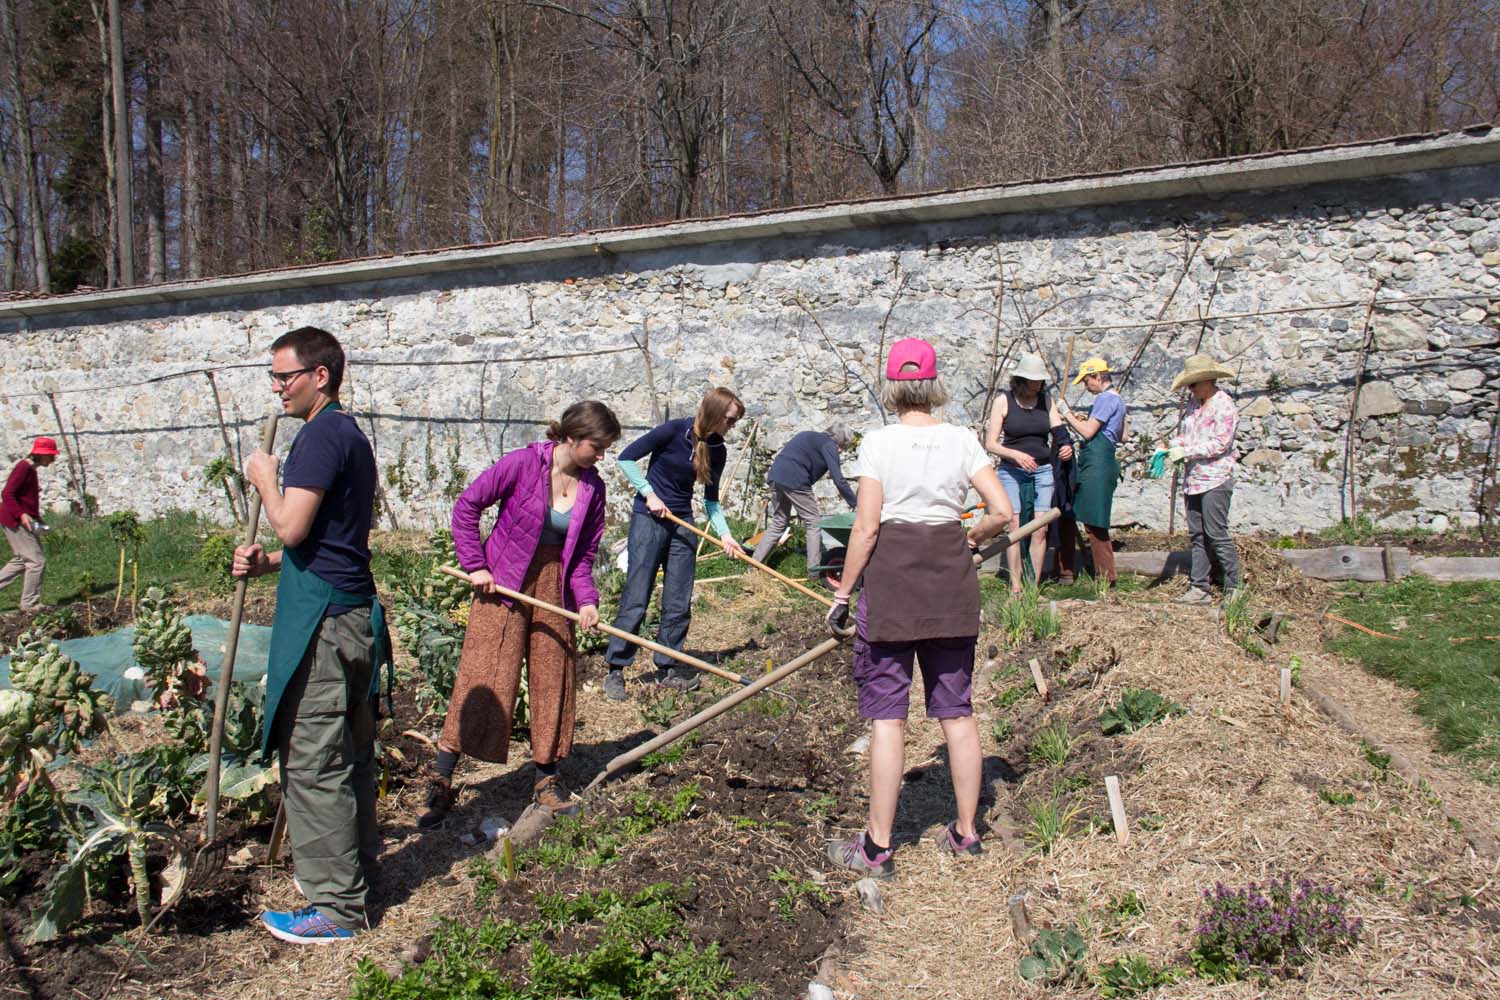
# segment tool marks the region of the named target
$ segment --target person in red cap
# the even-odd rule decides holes
[[[45,552],[37,531],[40,526],[40,490],[36,468],[51,465],[58,453],[56,442],[51,437],[36,437],[28,457],[17,463],[8,477],[0,495],[0,521],[14,557],[0,570],[0,589],[24,573],[20,603],[21,611],[35,611],[41,607],[41,590],[46,561]]]

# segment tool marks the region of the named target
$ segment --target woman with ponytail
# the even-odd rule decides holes
[[[437,826],[456,801],[452,777],[461,754],[496,763],[506,763],[523,662],[527,672],[535,803],[555,813],[573,812],[577,805],[558,774],[558,764],[571,750],[575,718],[575,649],[573,623],[567,618],[497,594],[496,584],[578,613],[584,629],[598,624],[598,595],[591,573],[605,521],[605,484],[594,466],[622,432],[617,418],[603,403],[588,400],[572,404],[548,429],[546,439],[508,453],[475,480],[457,500],[451,520],[457,559],[475,588],[458,670],[419,827]],[[485,509],[501,506],[493,531],[481,541],[480,520]]]
[[[694,417],[666,421],[626,446],[620,454],[619,464],[636,493],[628,535],[628,570],[614,627],[637,634],[643,622],[657,572],[663,570],[660,623],[655,641],[674,649],[681,649],[690,624],[692,590],[696,567],[696,541],[689,531],[665,518],[667,512],[691,521],[694,487],[702,483],[705,512],[712,527],[733,556],[744,556],[743,549],[732,536],[719,503],[719,486],[728,453],[723,437],[745,413],[741,400],[728,388],[716,387],[704,395]],[[605,695],[616,702],[625,698],[623,669],[633,663],[635,647],[618,638],[612,638],[604,655],[609,668],[604,685]],[[656,682],[686,691],[699,686],[697,675],[661,654],[655,654]],[[644,474],[638,463],[648,457],[651,461]]]

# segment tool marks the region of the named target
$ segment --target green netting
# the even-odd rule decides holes
[[[84,671],[95,675],[94,688],[110,692],[119,710],[128,710],[131,702],[150,696],[138,678],[140,671],[133,654],[134,627],[126,627],[112,632],[59,642],[62,651],[79,662]],[[271,629],[266,626],[245,624],[241,627],[234,671],[234,680],[257,680],[266,673]],[[191,615],[184,618],[192,634],[194,647],[206,664],[209,675],[217,681],[228,630],[228,622],[209,615]],[[0,687],[9,687],[9,655],[0,657]]]

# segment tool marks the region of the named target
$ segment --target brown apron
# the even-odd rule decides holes
[[[924,639],[977,636],[980,629],[980,600],[978,578],[962,525],[956,521],[939,525],[891,521],[882,524],[863,578],[867,613],[866,640],[872,642],[904,642]]]

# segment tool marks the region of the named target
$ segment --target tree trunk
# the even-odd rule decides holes
[[[144,118],[146,151],[144,205],[147,230],[147,283],[158,283],[166,280],[166,239],[165,196],[162,166],[163,129],[159,111],[162,62],[161,47],[154,38],[143,64],[144,85]],[[145,0],[143,8],[146,23],[153,24],[153,0]]]
[[[18,27],[15,22],[13,4],[6,0],[0,0],[0,27],[7,49],[5,80],[8,92],[7,97],[16,113],[21,178],[30,230],[36,291],[51,293],[50,259],[46,222],[43,212],[37,175],[29,97],[25,93],[20,71],[21,55]]]
[[[131,191],[131,131],[128,92],[125,81],[123,30],[119,0],[108,0],[109,20],[109,45],[112,100],[115,124],[114,147],[117,210],[115,214],[118,238],[120,285],[135,285],[134,256],[133,207]]]
[[[203,238],[203,196],[202,192],[203,172],[207,160],[204,154],[203,143],[205,138],[198,97],[188,88],[183,100],[182,146],[183,150],[181,247],[182,263],[188,278],[200,278],[203,274],[202,242]]]

